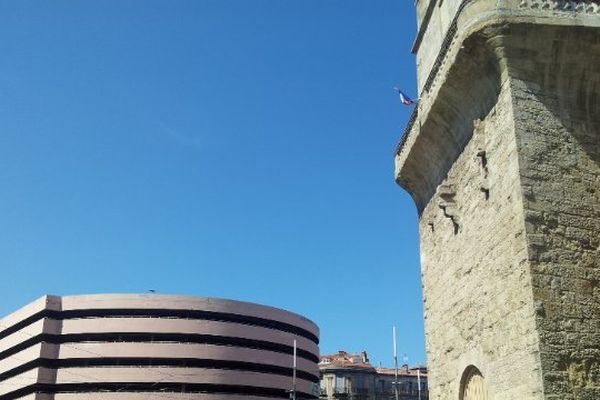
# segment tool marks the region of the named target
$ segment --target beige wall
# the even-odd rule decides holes
[[[600,60],[600,29],[515,25],[506,44],[509,66],[513,79],[512,88],[515,108],[518,112],[515,116],[521,181],[523,191],[529,266],[531,271],[536,322],[540,338],[541,362],[546,396],[554,395],[566,400],[600,398],[600,71],[598,67]],[[528,51],[527,59],[515,56]]]
[[[600,398],[600,200],[600,49],[598,45],[600,6],[597,2],[534,0],[472,0],[457,18],[457,33],[448,37],[449,47],[440,54],[440,43],[433,31],[446,35],[444,20],[435,23],[429,36],[425,35],[418,55],[420,83],[431,75],[429,91],[422,92],[417,118],[396,157],[396,179],[414,197],[420,217],[421,261],[423,276],[430,393],[432,399],[459,399],[462,374],[470,364],[481,370],[490,400],[518,399],[589,400]],[[438,70],[429,68],[434,56],[443,55]],[[450,7],[458,2],[443,1]]]

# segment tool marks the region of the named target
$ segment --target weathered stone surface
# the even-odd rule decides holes
[[[418,114],[396,156],[396,180],[412,194],[420,214],[421,258],[424,290],[426,335],[431,400],[460,399],[463,373],[474,365],[483,375],[489,400],[535,399],[600,400],[600,19],[597,1],[501,0],[444,1],[431,9],[425,0],[419,0],[418,7],[423,39],[417,46],[421,101]]]
[[[508,68],[512,77],[512,88],[518,146],[521,182],[530,192],[523,205],[527,223],[527,239],[530,246],[529,259],[534,299],[544,304],[545,314],[536,316],[546,395],[559,395],[561,399],[596,399],[600,398],[600,293],[598,287],[600,280],[600,72],[600,48],[599,31],[581,28],[561,29],[554,27],[538,27],[525,30],[525,26],[514,26],[511,33],[516,39],[533,33],[544,38],[551,44],[537,48],[532,61],[523,62],[512,54],[520,54],[532,46],[525,41],[510,40]]]

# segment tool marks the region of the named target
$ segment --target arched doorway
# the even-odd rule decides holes
[[[461,392],[460,400],[487,400],[487,390],[484,378],[481,373],[477,368],[473,366],[469,366],[464,372],[461,381]]]

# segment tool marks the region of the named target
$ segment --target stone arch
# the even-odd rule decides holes
[[[459,400],[488,400],[487,389],[484,378],[480,371],[477,367],[470,365],[464,371],[461,379],[460,388],[460,395]]]

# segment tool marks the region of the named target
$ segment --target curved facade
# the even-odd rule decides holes
[[[292,387],[293,363],[293,341],[297,340],[297,398],[316,398],[319,392],[318,353],[318,328],[313,322],[296,314],[275,308],[242,302],[207,298],[153,295],[98,295],[62,297],[46,296],[0,320],[0,399],[54,400],[87,399],[117,400],[166,399],[240,399],[251,400],[287,398]]]

